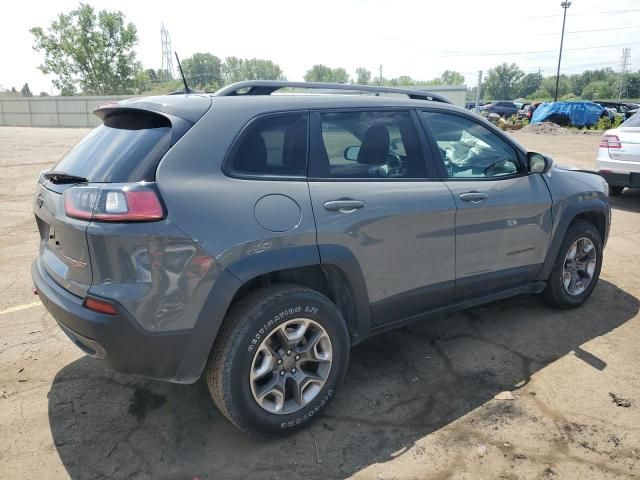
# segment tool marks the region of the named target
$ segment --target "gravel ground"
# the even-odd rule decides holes
[[[640,356],[640,282],[638,256],[640,249],[640,191],[629,191],[614,200],[614,219],[601,280],[591,300],[581,309],[565,312],[551,310],[530,297],[511,299],[417,325],[371,339],[354,349],[347,380],[324,415],[308,429],[285,439],[254,440],[236,431],[213,406],[203,385],[174,385],[115,374],[82,353],[68,340],[32,294],[29,269],[39,241],[30,207],[36,175],[55,161],[86,132],[73,129],[36,129],[0,127],[1,203],[0,250],[0,478],[56,479],[149,478],[194,479],[334,478],[385,479],[627,479],[640,477],[640,383],[637,360]],[[552,136],[519,132],[513,135],[528,148],[552,154],[558,162],[592,168],[599,137],[586,136]]]

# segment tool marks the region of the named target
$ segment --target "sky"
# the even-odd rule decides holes
[[[191,1],[85,0],[97,9],[119,10],[138,28],[137,56],[145,68],[159,68],[161,64],[160,28],[163,22],[171,34],[172,46],[183,59],[196,52],[210,52],[222,58],[227,56],[266,58],[278,63],[289,80],[302,80],[306,70],[318,63],[345,68],[354,77],[356,67],[366,67],[376,76],[381,64],[386,79],[404,75],[425,80],[439,76],[445,69],[462,72],[469,86],[476,84],[479,69],[485,71],[503,62],[516,63],[527,73],[541,71],[543,75],[555,75],[563,11],[560,0],[464,0],[433,2],[400,0],[390,1],[373,0],[271,1]],[[619,71],[623,47],[631,48],[630,67],[633,71],[640,69],[640,0],[573,0],[567,13],[562,72],[570,74],[589,69],[609,67]],[[68,0],[29,0],[5,2],[0,19],[0,86],[20,88],[27,81],[32,92],[54,92],[50,79],[37,69],[43,57],[32,49],[33,38],[28,29],[34,26],[47,27],[58,13],[73,10],[79,2]]]

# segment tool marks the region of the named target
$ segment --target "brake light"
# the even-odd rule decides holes
[[[156,191],[148,185],[134,184],[110,184],[100,187],[79,186],[67,189],[64,194],[64,208],[67,216],[84,220],[110,222],[137,222],[158,220],[164,218],[164,210]]]
[[[615,135],[606,134],[602,138],[600,144],[600,148],[619,149],[621,148],[621,143],[619,137]]]
[[[90,297],[86,297],[84,302],[84,306],[89,309],[97,312],[112,315],[116,315],[117,311],[114,305],[110,302]]]

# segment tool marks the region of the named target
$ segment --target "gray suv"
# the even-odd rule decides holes
[[[213,94],[172,95],[131,100],[102,106],[94,113],[104,121],[39,179],[33,207],[42,243],[31,272],[39,298],[72,341],[88,355],[102,359],[116,371],[180,383],[195,383],[204,373],[213,400],[223,414],[241,430],[256,433],[286,432],[302,427],[328,405],[346,372],[350,347],[371,336],[422,319],[520,294],[540,294],[551,304],[561,308],[577,307],[591,295],[599,276],[611,218],[606,183],[599,175],[556,167],[548,157],[527,151],[493,125],[437,95],[423,91],[343,85],[253,81],[231,85]],[[273,94],[287,87],[328,89],[360,94]]]

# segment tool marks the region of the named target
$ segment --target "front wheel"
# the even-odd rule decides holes
[[[349,337],[345,323],[339,311],[329,299],[314,290],[294,285],[274,285],[252,292],[232,307],[216,340],[206,375],[208,387],[214,401],[220,410],[235,426],[248,433],[277,434],[301,428],[327,406],[345,375],[349,356]]]
[[[588,299],[596,285],[600,274],[603,256],[603,249],[601,236],[597,228],[589,222],[578,220],[571,225],[566,234],[543,294],[544,301],[553,306],[564,309],[578,307]]]

